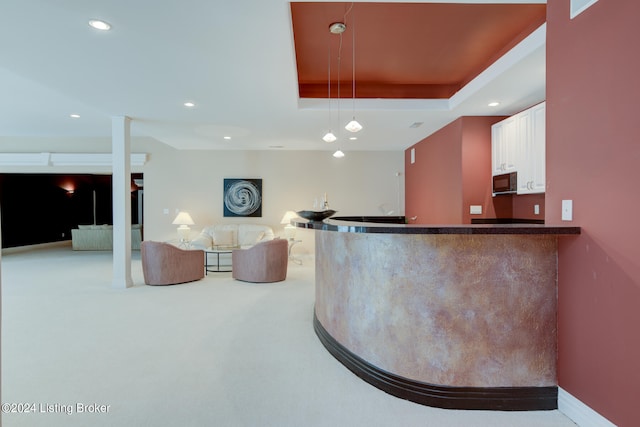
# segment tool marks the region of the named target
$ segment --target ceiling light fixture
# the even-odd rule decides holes
[[[329,116],[329,130],[322,138],[325,142],[330,143],[336,141],[336,137],[333,133],[331,129],[331,62],[330,57],[331,59],[331,53],[330,44],[329,42],[328,55],[328,94]]]
[[[196,105],[192,102],[185,102],[183,105],[186,107],[191,108],[195,106]]]
[[[93,19],[89,21],[89,24],[92,28],[103,31],[107,31],[111,29],[111,25],[105,21],[94,19]]]
[[[329,29],[330,33],[339,35],[340,39],[338,51],[338,62],[337,85],[337,90],[338,114],[337,112],[338,120],[338,124],[340,121],[341,85],[340,75],[341,67],[342,40],[342,35],[346,29],[346,25],[341,22],[335,22],[330,25]],[[335,136],[331,132],[324,137],[326,137],[325,141],[330,142],[335,141]],[[337,158],[341,158],[344,157],[344,153],[339,149],[332,155]],[[329,50],[329,71],[330,69],[330,48]],[[329,73],[329,85],[330,83],[330,71]],[[330,95],[330,88],[329,93]]]
[[[335,142],[337,139],[335,135],[330,131],[324,135],[322,139],[326,142],[328,143]]]
[[[231,140],[231,136],[223,136],[223,139],[227,140]]]
[[[70,114],[70,118],[72,118],[76,119],[80,118],[80,115],[76,114]]]
[[[495,107],[500,105],[500,103],[496,101],[492,102],[491,102],[487,105],[490,107]]]
[[[346,26],[344,23],[340,22],[335,22],[337,23],[332,23],[329,28],[331,33],[334,34],[341,34],[346,30]]]
[[[352,89],[353,111],[353,117],[351,121],[345,126],[345,129],[350,132],[357,132],[363,129],[361,124],[356,120],[355,115],[355,97],[356,99],[355,90],[355,13],[352,16]],[[352,1],[351,7],[349,11],[354,7],[354,3]]]

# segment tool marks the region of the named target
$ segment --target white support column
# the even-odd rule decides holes
[[[113,184],[113,287],[125,289],[134,285],[131,274],[131,187],[130,118],[125,116],[112,117],[112,146],[113,160],[112,164]]]
[[[0,341],[1,343],[2,331],[2,305],[2,290],[1,269],[2,261],[1,263],[2,256],[2,252],[0,249]],[[1,356],[0,359],[0,383],[1,381],[1,374],[2,370],[1,367],[2,363],[1,362]],[[2,413],[0,410],[0,427],[2,424]],[[0,246],[1,248],[2,237],[1,228],[0,231]],[[0,402],[2,402],[1,395],[1,390],[0,393]],[[1,208],[0,210],[0,217],[1,215]]]

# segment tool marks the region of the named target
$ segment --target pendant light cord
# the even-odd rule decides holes
[[[338,123],[340,123],[340,111],[341,97],[340,93],[341,85],[340,75],[341,67],[341,59],[343,40],[343,36],[341,32],[339,35],[340,40],[339,44],[338,57],[338,62],[337,85],[337,90],[338,112]]]
[[[352,89],[353,111],[353,115],[355,118],[355,14],[353,14],[352,19],[351,29],[352,33]],[[347,20],[347,17],[351,12],[354,7],[354,2],[351,2],[349,9],[344,13],[343,20],[346,24]],[[342,36],[341,38],[341,45],[342,43]]]
[[[332,126],[331,125],[332,112],[331,99],[331,44],[329,41],[328,50],[328,90],[329,112],[329,130],[331,131]]]
[[[352,89],[353,109],[353,115],[355,118],[355,13],[352,16]],[[351,9],[350,7],[349,12],[353,7],[354,3],[352,2]]]

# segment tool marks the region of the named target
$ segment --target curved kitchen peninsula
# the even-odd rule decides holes
[[[324,222],[295,222],[297,227],[315,230],[316,274],[316,291],[314,327],[318,337],[331,354],[362,379],[395,396],[426,405],[453,409],[540,410],[557,409],[556,355],[557,351],[557,236],[579,234],[581,228],[525,224],[438,226],[363,223],[328,220]]]

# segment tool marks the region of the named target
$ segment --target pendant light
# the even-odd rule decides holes
[[[334,142],[337,140],[336,136],[329,130],[322,138],[324,141],[329,143]]]
[[[329,27],[330,34],[335,34],[340,36],[340,42],[338,52],[338,73],[337,77],[338,85],[337,89],[338,115],[338,122],[340,122],[340,103],[341,99],[340,94],[340,74],[341,62],[342,40],[342,34],[346,29],[346,25],[341,22],[334,22]],[[328,93],[330,113],[331,116],[331,91],[330,87],[331,75],[330,47],[329,49],[329,57],[328,64],[329,62],[328,81]],[[322,138],[327,142],[333,142],[337,140],[336,136],[330,131]],[[344,157],[344,153],[339,149],[333,154],[334,157],[339,158]]]
[[[330,45],[329,43],[328,54],[328,85],[329,119],[329,130],[322,138],[325,142],[330,143],[336,141],[336,137],[333,133],[331,129],[331,62],[330,57],[331,59],[331,52]]]
[[[363,129],[361,124],[356,121],[355,114],[355,13],[352,16],[352,91],[353,113],[353,117],[351,121],[345,126],[345,129],[350,132],[357,132]],[[353,8],[354,3],[352,3],[351,8]]]
[[[338,114],[338,122],[340,122],[340,104],[341,100],[340,91],[341,86],[340,75],[341,65],[342,43],[342,34],[346,29],[346,25],[341,22],[335,22],[330,25],[329,29],[332,34],[336,34],[340,36],[340,42],[338,52],[338,72],[337,77],[338,85],[337,90]],[[340,148],[333,153],[333,157],[338,158],[343,158],[345,155]],[[329,86],[330,84],[330,70],[329,72]],[[336,137],[330,132],[334,139]],[[329,87],[329,95],[330,93],[330,85]]]

